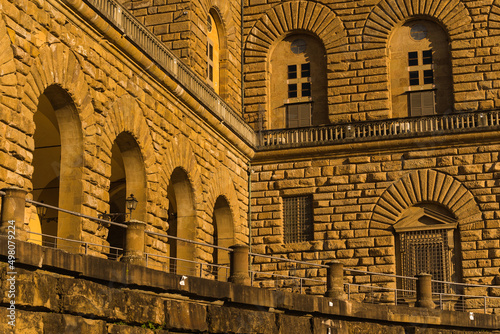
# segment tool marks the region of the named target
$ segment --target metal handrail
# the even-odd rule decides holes
[[[111,250],[122,251],[123,253],[124,249],[116,247],[106,245],[96,244],[94,243],[77,240],[64,238],[46,234],[30,231],[27,233],[32,234],[41,236],[51,238],[58,240],[68,241],[89,246],[87,245],[107,248]],[[85,255],[87,255],[87,247],[85,247],[85,251],[86,249]],[[28,239],[29,242],[29,240],[36,241],[36,239]]]
[[[64,209],[44,203],[36,201],[30,199],[26,199],[26,202],[33,204],[37,206],[41,206],[59,211],[80,217],[104,223],[119,226],[127,229],[127,225],[125,224],[114,222],[107,220],[90,216],[76,212]]]
[[[205,246],[223,250],[230,252],[234,251],[233,250],[233,249],[225,247],[209,244],[201,242],[173,236],[166,234],[155,232],[149,231],[145,231],[145,233],[152,235],[163,237],[167,238],[181,241],[196,244],[201,246]]]

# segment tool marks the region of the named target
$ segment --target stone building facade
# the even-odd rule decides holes
[[[90,216],[123,212],[125,197],[134,194],[139,204],[130,218],[146,222],[148,230],[226,247],[239,243],[250,244],[254,252],[322,264],[337,260],[354,269],[408,275],[424,269],[446,281],[494,284],[500,275],[499,138],[500,36],[500,2],[496,0],[374,1],[170,1],[152,0],[123,2],[131,14],[113,1],[52,0],[15,2],[0,0],[0,105],[0,188],[17,187],[26,190],[29,198]],[[91,220],[48,211],[41,223],[34,206],[28,204],[23,229],[92,243],[93,254],[102,256],[102,246],[124,246],[120,231]],[[226,261],[210,250],[149,235],[146,241],[146,252],[210,263]],[[307,277],[325,277],[323,269],[287,268],[265,260],[252,263],[255,270],[287,274],[291,271]],[[366,283],[368,276],[351,276],[353,283]],[[378,282],[395,288],[392,278]],[[310,286],[310,293],[322,293],[321,288]],[[59,242],[72,252],[84,251]],[[42,243],[45,239],[33,237],[33,242]]]

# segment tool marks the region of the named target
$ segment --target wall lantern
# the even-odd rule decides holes
[[[126,209],[129,210],[130,219],[131,219],[131,215],[132,211],[136,209],[138,201],[134,196],[132,193],[130,196],[126,198],[125,203],[126,201]]]
[[[39,220],[42,221],[47,211],[47,207],[45,206],[40,205],[36,206],[36,210],[38,217],[39,215]],[[44,203],[42,200],[40,203]]]

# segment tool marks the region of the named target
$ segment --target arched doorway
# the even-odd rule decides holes
[[[213,215],[214,237],[214,245],[221,247],[228,248],[234,245],[234,223],[230,207],[225,197],[219,196],[215,202]],[[214,248],[213,259],[214,264],[226,267],[229,267],[230,261],[229,252],[221,249]],[[214,274],[217,280],[227,280],[229,274],[228,270],[220,267],[215,267]]]
[[[111,172],[109,192],[109,216],[114,222],[123,223],[131,219],[138,220],[145,222],[146,214],[146,181],[144,164],[142,155],[139,147],[133,136],[127,132],[122,132],[116,137],[111,150]],[[108,229],[107,240],[111,248],[109,258],[115,258],[122,252],[117,249],[124,249],[125,245],[125,228],[111,224]],[[130,215],[126,208],[126,198],[133,194],[137,201],[137,207]]]
[[[187,174],[182,168],[177,168],[173,171],[167,191],[169,203],[168,216],[169,214],[169,227],[168,234],[177,237],[190,240],[195,240],[196,214],[194,202],[193,190]],[[170,272],[181,274],[193,275],[196,267],[194,263],[186,261],[193,261],[195,249],[194,244],[173,239],[169,239],[170,257],[173,258],[170,262]]]
[[[37,110],[34,115],[35,131],[34,135],[35,149],[33,153],[33,199],[64,209],[81,213],[82,194],[83,139],[80,120],[73,102],[68,93],[58,86],[53,85],[47,88],[44,93],[40,96]],[[49,209],[43,217],[29,220],[33,230],[40,230],[43,235],[42,240],[44,245],[61,248],[73,252],[77,252],[81,249],[75,243],[62,240],[56,241],[55,236],[68,239],[81,240],[81,218],[55,210]]]

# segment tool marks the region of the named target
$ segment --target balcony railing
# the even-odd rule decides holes
[[[214,90],[185,65],[152,33],[131,14],[118,3],[114,0],[83,0],[88,4],[124,34],[122,35],[127,38],[146,54],[164,71],[177,82],[220,120],[222,121],[237,134],[246,141],[251,144],[255,144],[255,134],[253,130],[249,125],[245,123],[241,116],[222,100]]]
[[[482,129],[497,127],[500,125],[500,110],[479,112],[460,113],[413,118],[396,119],[335,125],[288,129],[271,130],[261,131],[259,138],[259,145],[261,149],[271,149],[281,147],[309,146],[349,141],[364,141],[395,137],[409,137],[427,134],[443,134],[464,131],[476,131]]]

